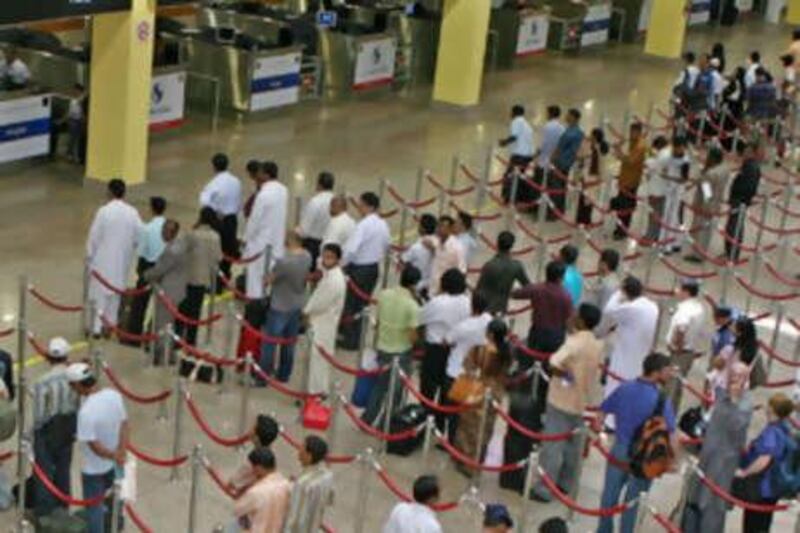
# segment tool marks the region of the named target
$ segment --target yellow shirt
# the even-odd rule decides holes
[[[603,342],[595,337],[594,333],[590,331],[580,331],[568,336],[561,348],[553,355],[550,361],[551,367],[558,368],[569,375],[553,377],[550,382],[548,396],[548,403],[560,410],[573,415],[581,415],[592,400],[599,381],[600,365],[602,360]]]

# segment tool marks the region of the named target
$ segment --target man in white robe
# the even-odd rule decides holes
[[[262,298],[264,294],[264,276],[268,267],[264,253],[267,247],[270,246],[270,264],[284,255],[289,194],[287,187],[278,181],[278,166],[273,162],[269,161],[262,164],[261,173],[257,176],[258,190],[245,231],[243,256],[247,258],[258,255],[257,259],[249,263],[246,270],[246,293],[249,298]]]
[[[87,243],[87,264],[90,272],[95,271],[113,286],[121,289],[125,289],[136,252],[143,224],[138,211],[124,200],[126,189],[125,181],[114,179],[108,183],[109,201],[97,211],[91,226]],[[100,313],[110,325],[117,325],[120,300],[120,295],[102,285],[94,276],[90,276],[88,292],[88,301],[94,302],[97,312],[94,323],[89,326],[92,334],[98,335],[103,331]]]
[[[602,320],[596,331],[598,337],[602,338],[614,332],[611,352],[609,358],[609,371],[624,380],[636,379],[641,373],[644,359],[653,350],[659,313],[657,304],[643,295],[643,286],[637,278],[630,276],[624,279],[619,290],[614,293],[604,310]],[[604,398],[608,397],[621,383],[609,375],[606,380]]]
[[[322,271],[322,277],[308,301],[303,311],[304,316],[312,331],[313,344],[309,366],[309,393],[317,393],[328,394],[330,387],[330,369],[329,364],[321,355],[317,345],[321,346],[328,354],[334,354],[336,341],[337,328],[344,305],[347,288],[346,279],[340,264],[342,249],[336,244],[330,243],[323,246],[320,264]]]

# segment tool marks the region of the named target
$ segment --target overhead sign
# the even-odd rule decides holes
[[[353,89],[362,90],[391,84],[394,80],[396,56],[396,44],[394,39],[390,37],[376,39],[360,42],[358,46],[353,84]]]
[[[338,13],[335,11],[319,11],[316,15],[316,23],[318,27],[323,28],[332,28],[337,25],[338,17]]]
[[[183,124],[185,117],[186,72],[172,72],[154,76],[152,82],[150,118],[150,129],[157,131],[178,127]]]
[[[582,47],[602,44],[608,41],[612,7],[610,2],[608,3],[594,4],[589,7],[582,24],[581,45]]]
[[[251,90],[250,111],[257,111],[294,104],[299,101],[300,88],[301,52],[292,52],[286,54],[256,59],[251,82]]]
[[[51,112],[51,97],[47,95],[25,97],[14,100],[0,102],[0,163],[4,163],[48,154],[50,150]]]
[[[131,0],[5,0],[0,11],[0,24],[9,24],[21,22],[57,18],[83,16],[114,11],[131,10]]]
[[[688,25],[706,24],[710,22],[710,18],[711,0],[692,0],[688,22]]]
[[[549,17],[545,14],[529,14],[521,17],[519,26],[516,50],[516,56],[526,56],[540,53],[546,50],[549,28]]]

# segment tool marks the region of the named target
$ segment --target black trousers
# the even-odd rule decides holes
[[[233,214],[221,217],[219,228],[219,232],[221,243],[222,253],[231,257],[239,257],[239,246],[237,234],[238,228],[238,222],[237,215]],[[226,278],[230,279],[231,273],[231,263],[223,259],[220,263],[220,268]]]
[[[359,350],[361,346],[362,322],[360,315],[367,304],[363,299],[348,288],[341,322],[339,326],[339,333],[338,344],[339,348],[347,350]],[[346,275],[365,293],[371,295],[377,285],[379,274],[379,267],[377,263],[368,265],[348,265],[345,269]]]
[[[550,191],[550,197],[551,205],[563,216],[565,213],[567,180],[562,176],[568,176],[570,168],[566,169],[558,169],[560,174],[552,170],[548,172],[547,176],[546,185]],[[548,208],[547,215],[547,220],[552,221],[558,218],[552,208]]]
[[[206,291],[206,287],[201,285],[191,285],[187,285],[186,296],[179,306],[181,313],[195,320],[199,320],[202,310],[203,302]],[[198,326],[191,325],[187,325],[177,319],[175,322],[175,334],[182,338],[192,346],[196,345]]]
[[[437,400],[437,393],[439,403],[446,403],[446,397],[448,392],[446,371],[447,361],[450,351],[449,346],[442,344],[434,344],[426,342],[424,346],[424,354],[420,370],[420,387],[421,393],[429,399],[435,401]],[[445,415],[437,412],[435,415],[437,427],[443,431],[447,418]]]
[[[610,208],[616,211],[619,227],[615,228],[615,235],[622,236],[626,235],[623,229],[629,229],[633,214],[637,206],[637,202],[636,195],[639,187],[626,191],[626,195],[621,192],[611,200]]]
[[[151,294],[151,290],[145,293],[133,296],[127,324],[120,324],[120,327],[133,334],[142,334],[144,329],[144,321]],[[137,288],[143,287],[147,284],[143,278],[144,272],[153,267],[155,263],[150,262],[139,256],[136,269],[138,278],[136,284]],[[137,341],[126,341],[124,344],[137,345],[141,344]]]
[[[743,523],[743,531],[749,533],[769,533],[773,518],[773,513],[764,513],[746,510],[744,512]],[[762,499],[756,503],[767,505],[775,505],[778,500],[776,499]]]
[[[304,238],[302,241],[302,245],[305,250],[309,252],[312,260],[310,270],[312,272],[316,270],[317,268],[318,259],[321,253],[321,248],[322,242],[320,239],[308,238]]]
[[[525,172],[533,160],[532,157],[517,155],[511,155],[504,177],[502,191],[502,196],[505,202],[512,202],[511,195],[514,186],[514,173],[517,169],[521,174]],[[521,179],[517,183],[516,193],[513,202],[529,202],[535,199],[534,196],[535,189]]]
[[[741,227],[738,228],[739,212],[743,210],[746,212],[747,207],[743,204],[738,207],[734,207],[731,211],[728,217],[725,230],[729,237],[724,239],[726,257],[732,261],[738,261],[741,250],[741,243],[744,241],[746,214],[741,216],[743,216]]]

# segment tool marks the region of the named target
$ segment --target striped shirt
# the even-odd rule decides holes
[[[67,365],[59,364],[54,366],[32,385],[34,429],[39,430],[55,416],[73,414],[77,412],[79,404],[77,395],[71,388],[66,376]]]
[[[295,483],[292,492],[286,521],[284,527],[284,533],[315,533],[319,531],[322,525],[325,508],[333,503],[333,474],[323,463],[309,468],[302,473]]]

